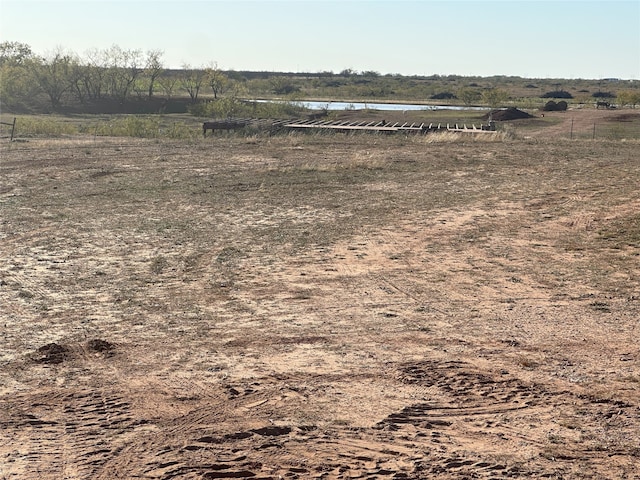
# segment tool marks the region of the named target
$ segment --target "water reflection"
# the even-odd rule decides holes
[[[293,102],[312,110],[320,110],[324,109],[332,111],[345,110],[359,110],[368,109],[388,111],[408,111],[425,110],[429,111],[438,110],[488,110],[488,107],[474,107],[464,106],[442,105],[406,104],[396,103],[379,103],[357,102],[336,102],[305,101]],[[272,100],[254,100],[261,103],[270,102]]]
[[[325,102],[303,101],[302,104],[307,108],[317,110],[323,109],[332,110],[354,110],[371,109],[376,110],[399,111],[432,110],[467,110],[471,109],[476,110],[485,110],[485,107],[467,107],[447,105],[432,105],[410,104],[385,103],[335,102]]]

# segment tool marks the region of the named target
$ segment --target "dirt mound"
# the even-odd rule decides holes
[[[36,363],[47,364],[58,364],[78,357],[79,350],[73,346],[66,346],[55,343],[51,343],[41,347],[34,353],[31,356],[32,361]],[[92,339],[86,343],[86,349],[91,352],[103,354],[105,356],[109,356],[113,355],[115,349],[115,345],[107,341],[100,339]]]
[[[68,349],[61,345],[55,343],[51,343],[41,347],[37,350],[37,354],[33,355],[33,359],[36,363],[53,364],[59,364],[63,362],[68,353]]]
[[[640,113],[623,113],[625,114],[621,114],[608,118],[607,121],[612,122],[628,122],[639,121],[640,119]]]
[[[87,344],[89,349],[95,352],[104,353],[110,353],[116,348],[113,344],[107,341],[100,339],[92,339]]]
[[[568,107],[568,105],[566,101],[560,101],[556,103],[556,102],[552,100],[548,102],[547,102],[542,109],[542,110],[546,112],[549,111],[566,111]]]
[[[490,118],[495,121],[506,121],[520,119],[531,118],[534,116],[514,107],[510,107],[506,109],[493,110],[482,118],[487,121]]]

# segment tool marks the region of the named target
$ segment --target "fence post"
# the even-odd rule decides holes
[[[16,117],[14,117],[13,121],[11,134],[10,141],[11,142],[13,141],[15,129],[16,123]]]
[[[596,139],[595,138],[596,130],[596,124],[594,121],[593,129],[592,140]]]
[[[574,119],[572,116],[571,122],[570,139],[571,141],[573,138],[573,131],[574,123]]]

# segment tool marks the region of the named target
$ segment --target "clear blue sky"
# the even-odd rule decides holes
[[[185,63],[198,67],[215,61],[220,69],[308,72],[353,70],[410,75],[452,74],[465,75],[511,75],[535,78],[609,78],[640,79],[640,0],[614,1],[524,1],[346,0],[284,0],[280,1],[168,0],[0,0],[0,41],[17,41],[29,44],[36,53],[44,54],[60,47],[81,55],[90,49],[105,49],[115,44],[124,49],[163,50],[165,66],[178,67]]]

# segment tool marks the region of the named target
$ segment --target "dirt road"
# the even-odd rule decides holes
[[[547,138],[602,139],[603,135],[602,130],[613,120],[623,115],[629,115],[636,119],[640,116],[640,113],[629,110],[603,109],[586,108],[582,109],[572,109],[562,112],[545,112],[537,113],[538,116],[544,114],[544,118],[548,120],[551,119],[556,120],[554,124],[550,125],[546,123],[539,128],[534,128],[525,134],[538,138]]]

